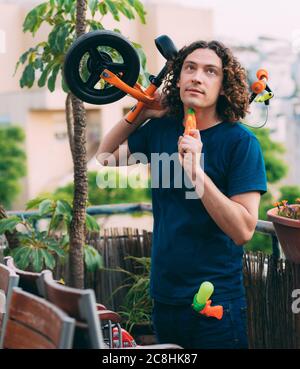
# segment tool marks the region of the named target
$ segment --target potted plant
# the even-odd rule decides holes
[[[5,256],[11,255],[14,258],[14,262],[19,269],[39,272],[46,268],[53,270],[58,259],[63,260],[68,256],[70,224],[73,216],[73,210],[69,202],[62,200],[57,200],[41,198],[37,198],[28,202],[26,210],[39,208],[37,213],[26,218],[13,215],[0,220],[0,235],[9,232],[15,231],[19,242],[19,246],[13,249],[7,248],[4,251]],[[84,250],[85,265],[88,271],[93,271],[102,266],[102,258],[96,249],[89,245],[85,245]],[[91,216],[87,214],[86,221],[86,228],[90,231],[99,231],[99,226]],[[49,219],[45,228],[41,230],[37,225],[39,221],[47,218]]]
[[[268,220],[272,221],[279,241],[285,255],[287,259],[297,264],[300,264],[300,200],[298,197],[295,204],[290,204],[285,200],[278,202],[274,204],[275,207],[267,211]]]
[[[133,260],[135,272],[131,272],[122,268],[112,269],[111,270],[127,273],[128,277],[125,279],[124,284],[116,289],[113,294],[117,293],[120,289],[129,288],[125,296],[124,301],[118,312],[124,320],[124,328],[133,335],[137,344],[141,345],[145,345],[157,343],[155,335],[154,335],[151,323],[151,318],[153,303],[149,293],[150,281],[150,277],[151,257],[140,257],[128,256],[124,258]]]

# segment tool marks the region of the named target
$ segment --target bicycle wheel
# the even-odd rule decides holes
[[[134,85],[138,78],[140,69],[140,64],[138,54],[130,43],[124,37],[117,33],[105,30],[99,30],[82,35],[75,41],[69,49],[65,57],[63,72],[66,83],[73,94],[84,101],[93,104],[108,104],[117,101],[127,94],[126,93],[100,79],[100,75],[104,69],[108,69],[115,74],[124,82],[130,86]]]

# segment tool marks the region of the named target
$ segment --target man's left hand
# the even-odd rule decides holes
[[[191,130],[189,135],[180,136],[178,142],[178,149],[179,161],[182,166],[191,179],[194,179],[196,173],[196,169],[200,166],[200,160],[202,148],[203,145],[201,139],[200,132],[196,129]]]

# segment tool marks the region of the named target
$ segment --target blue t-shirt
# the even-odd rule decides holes
[[[163,165],[157,161],[157,155],[165,153],[178,158],[178,139],[184,132],[184,127],[181,120],[170,117],[150,120],[131,134],[128,138],[129,149],[132,154],[143,153],[151,164],[152,181],[157,172],[160,177],[159,185],[152,186],[152,200],[154,221],[152,243],[150,293],[152,298],[162,303],[178,305],[191,303],[194,295],[203,281],[211,281],[214,285],[213,302],[239,297],[244,294],[242,271],[243,247],[235,244],[233,240],[220,229],[208,213],[199,198],[187,198],[187,192],[195,190],[186,182],[182,180],[183,186],[179,186],[175,180],[178,175],[173,173],[175,164],[171,161],[170,171],[164,171],[162,176]],[[204,170],[220,191],[228,197],[238,194],[253,191],[265,193],[267,189],[265,167],[260,145],[255,135],[239,123],[223,122],[200,132],[203,145]],[[170,186],[164,186],[162,181],[170,173]]]

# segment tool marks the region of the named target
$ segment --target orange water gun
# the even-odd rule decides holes
[[[252,93],[250,97],[249,103],[251,104],[253,100],[256,102],[263,102],[266,104],[264,105],[269,105],[269,101],[274,95],[267,83],[269,78],[267,70],[263,69],[259,69],[256,74],[258,80],[252,83],[251,88]],[[258,97],[256,96],[260,94],[261,94],[265,91],[267,92],[263,95]]]
[[[189,135],[191,130],[194,129],[196,129],[196,118],[194,110],[191,108],[189,108],[186,115],[185,124],[185,128],[184,135]]]

